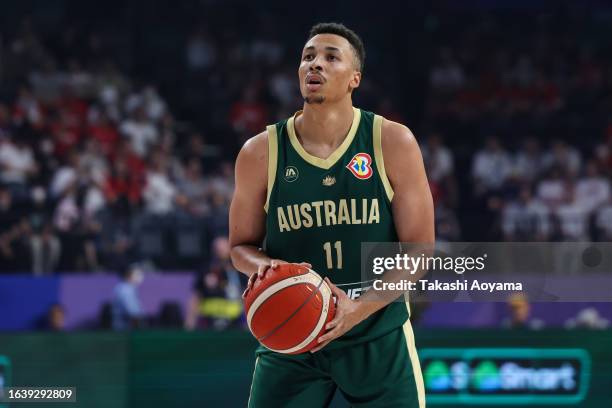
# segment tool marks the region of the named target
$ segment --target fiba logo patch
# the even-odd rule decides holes
[[[293,182],[297,180],[299,175],[298,169],[296,167],[292,166],[287,166],[285,169],[285,173],[284,177],[285,181],[289,182]]]
[[[359,179],[363,180],[368,179],[372,176],[373,172],[371,165],[372,164],[372,160],[370,155],[366,153],[357,153],[350,161],[346,168],[350,170],[353,175]]]

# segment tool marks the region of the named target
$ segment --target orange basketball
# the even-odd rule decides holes
[[[315,272],[303,266],[295,264],[281,264],[277,268],[268,270],[263,278],[256,280],[244,299],[248,325],[251,332],[264,346],[273,351],[286,354],[299,354],[310,350],[318,344],[317,340],[325,331],[325,325],[334,318],[335,306],[331,290],[322,277]]]

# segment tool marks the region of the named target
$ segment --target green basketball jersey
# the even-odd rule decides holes
[[[357,298],[370,283],[361,281],[361,242],[379,242],[398,241],[392,215],[391,203],[393,192],[385,173],[381,145],[381,133],[382,117],[353,107],[354,113],[353,123],[347,136],[337,150],[326,159],[317,158],[305,151],[296,136],[293,117],[268,127],[269,152],[268,169],[268,189],[265,250],[270,257],[292,262],[309,262],[321,276],[327,277],[352,298]],[[358,325],[339,339],[333,341],[327,348],[335,348],[375,338],[401,326],[408,317],[407,304],[394,302]]]

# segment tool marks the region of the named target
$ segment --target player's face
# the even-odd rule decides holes
[[[355,88],[359,86],[361,74],[358,70],[354,53],[350,44],[345,38],[332,34],[319,34],[310,39],[305,45],[302,54],[301,63],[299,67],[299,77],[301,93],[306,103],[320,103],[342,99]]]

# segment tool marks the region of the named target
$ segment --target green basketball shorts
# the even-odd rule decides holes
[[[324,349],[315,353],[307,353],[291,356],[274,353],[260,353],[256,360],[249,400],[249,408],[293,407],[306,407],[311,408],[328,407],[337,388],[353,407],[425,408],[424,386],[414,340],[413,332],[409,320],[404,325],[374,340],[328,351]]]

